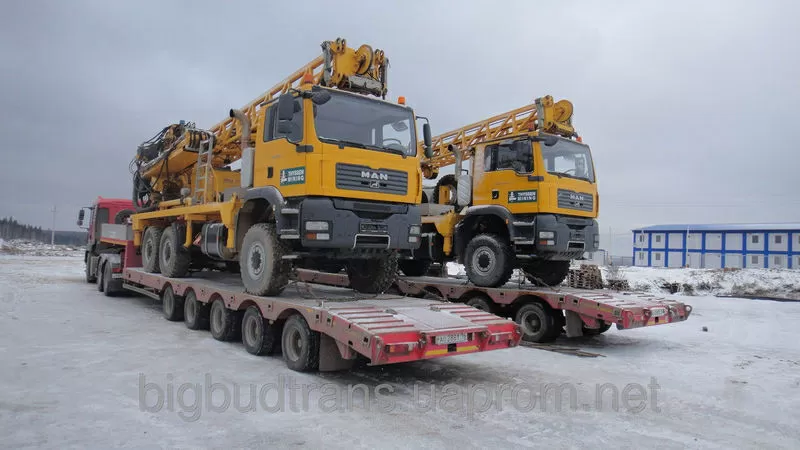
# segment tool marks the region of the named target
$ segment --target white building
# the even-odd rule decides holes
[[[659,225],[633,230],[633,251],[634,265],[655,267],[734,268],[789,268],[800,269],[800,223],[775,223],[771,224],[712,224],[690,225]]]

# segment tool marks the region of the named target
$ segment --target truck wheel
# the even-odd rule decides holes
[[[103,292],[104,288],[104,282],[103,278],[104,274],[104,269],[102,265],[101,267],[101,261],[99,261],[98,264],[99,268],[98,269],[99,276],[96,287],[99,292]]]
[[[495,314],[495,305],[491,298],[484,294],[480,293],[475,293],[467,299],[466,304],[488,313]]]
[[[252,225],[245,235],[240,256],[241,278],[247,292],[254,295],[265,296],[277,296],[283,291],[288,283],[291,265],[281,258],[288,252],[287,246],[278,240],[275,224],[266,223]]]
[[[275,331],[277,328],[269,324],[262,315],[258,307],[253,305],[248,307],[245,312],[242,321],[242,342],[247,352],[256,356],[266,355],[272,353],[278,341],[279,337]]]
[[[156,227],[148,227],[145,231],[141,248],[142,264],[145,271],[149,273],[158,273],[160,272],[158,257],[158,251],[163,230]]]
[[[175,228],[171,226],[165,229],[160,238],[158,254],[158,263],[161,273],[167,277],[184,277],[188,270],[190,262],[190,255],[189,250],[185,248],[182,242],[177,242],[177,236]]]
[[[87,283],[95,283],[97,282],[97,278],[95,275],[90,273],[90,262],[92,258],[90,255],[86,255],[85,272],[85,278]]]
[[[425,276],[428,272],[432,263],[432,260],[422,259],[404,259],[398,261],[399,270],[406,276],[414,277]]]
[[[193,290],[189,290],[185,293],[184,300],[184,322],[187,327],[192,330],[199,330],[209,328],[209,315],[207,306],[197,300],[196,295]]]
[[[167,285],[163,292],[161,297],[162,303],[162,309],[164,318],[170,321],[182,321],[184,318],[184,308],[183,299],[175,295],[171,286]]]
[[[602,322],[600,329],[591,329],[584,326],[582,330],[584,336],[596,336],[604,333],[609,330],[612,324],[608,323]]]
[[[238,333],[240,324],[238,320],[238,315],[236,311],[233,311],[225,307],[224,302],[220,297],[212,302],[210,310],[210,331],[213,337],[220,341],[230,341],[236,338]]]
[[[470,281],[479,286],[486,287],[498,287],[504,285],[511,277],[514,267],[515,257],[507,240],[497,235],[489,234],[480,234],[472,239],[468,244],[465,251],[465,267],[467,275]]]
[[[362,293],[375,294],[382,293],[389,289],[396,279],[398,268],[398,260],[396,255],[389,255],[376,259],[359,259],[349,261],[347,265],[347,272],[351,288],[358,292]]]
[[[455,193],[457,186],[456,180],[454,175],[445,175],[438,181],[434,189],[432,197],[432,203],[438,204],[440,200],[439,195],[439,188],[442,186],[446,186],[450,188],[451,198],[447,199],[441,199],[445,201],[441,204],[451,205],[455,203],[455,199],[456,197]]]
[[[111,284],[113,280],[112,271],[112,265],[109,261],[103,266],[102,284],[102,290],[106,296],[110,297],[115,295],[115,291],[112,289]]]
[[[523,340],[540,343],[553,342],[560,334],[560,330],[557,325],[554,316],[539,303],[531,303],[523,306],[519,309],[516,315],[515,320],[521,327],[523,334]]]
[[[311,330],[306,321],[300,314],[294,314],[288,318],[283,327],[281,343],[283,358],[289,368],[296,371],[307,371],[316,370],[319,366],[320,334],[318,332]]]
[[[534,263],[529,264],[524,267],[528,281],[538,286],[555,286],[561,284],[569,273],[570,261],[539,261]]]

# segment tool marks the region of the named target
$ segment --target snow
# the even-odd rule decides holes
[[[800,299],[800,269],[758,269],[754,268],[740,269],[703,269],[636,267],[631,266],[617,267],[599,266],[605,283],[610,279],[623,279],[628,281],[632,291],[660,294],[671,291],[665,287],[666,284],[677,283],[678,295],[743,296],[775,297],[791,299]],[[448,275],[465,277],[466,273],[463,265],[455,263],[447,263]],[[520,277],[519,271],[515,271],[513,280]],[[572,268],[577,268],[581,264],[575,263]]]
[[[682,298],[694,307],[691,318],[683,323],[622,331],[612,329],[600,337],[556,342],[603,355],[592,359],[525,347],[408,364],[361,368],[339,373],[299,373],[288,370],[279,356],[255,357],[245,352],[240,344],[217,342],[206,332],[188,330],[182,324],[164,321],[157,302],[138,296],[106,297],[83,279],[83,256],[53,257],[6,255],[0,257],[0,356],[0,439],[5,447],[63,448],[68,447],[285,448],[303,446],[322,448],[502,448],[521,447],[796,448],[799,441],[800,343],[796,337],[800,303],[699,296]],[[239,388],[239,406],[249,403],[250,384],[265,395],[252,412],[237,411],[234,404],[217,413],[226,392]],[[357,401],[331,412],[324,407],[338,405],[319,401],[332,392],[345,398],[352,387]],[[272,411],[281,381],[306,388],[284,391],[284,411]],[[415,405],[415,389],[426,401],[432,388],[438,399],[428,408]],[[645,400],[612,405],[613,388],[619,397],[644,394]],[[566,388],[561,411],[555,411],[553,386]],[[361,403],[362,387],[370,394],[369,411]],[[606,394],[601,405],[596,403],[598,386]],[[166,402],[157,410],[158,388]],[[573,409],[568,400],[573,389],[577,400]],[[529,411],[524,406],[531,398],[538,401]],[[196,392],[203,408],[193,408]],[[624,408],[644,404],[642,411]]]
[[[9,255],[50,256],[74,256],[79,254],[83,254],[83,247],[60,245],[50,245],[45,243],[34,241],[16,239],[8,241],[0,240],[0,255]]]

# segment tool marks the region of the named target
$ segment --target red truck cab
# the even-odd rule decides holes
[[[77,224],[81,228],[87,229],[87,239],[84,258],[86,269],[86,282],[91,283],[98,283],[98,290],[103,291],[108,295],[121,290],[121,277],[115,272],[121,272],[121,267],[119,263],[120,252],[124,249],[124,241],[117,243],[101,237],[102,224],[127,224],[130,216],[135,213],[135,208],[131,199],[102,198],[98,196],[91,206],[84,207],[79,210]],[[86,213],[87,209],[89,213],[89,219],[85,226]],[[118,290],[116,284],[120,285]]]

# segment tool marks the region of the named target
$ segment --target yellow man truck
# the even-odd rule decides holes
[[[464,264],[469,280],[477,286],[498,287],[508,282],[515,267],[523,270],[530,282],[548,286],[560,284],[568,274],[570,261],[596,249],[599,241],[597,218],[599,203],[594,167],[589,147],[583,143],[572,125],[572,104],[564,99],[556,103],[551,96],[544,96],[533,104],[471,124],[433,138],[433,155],[422,162],[422,172],[427,179],[436,179],[441,168],[454,165],[454,174],[442,176],[423,207],[422,246],[406,252],[399,264],[401,271],[408,276],[425,275],[433,262],[444,263],[454,261]],[[469,170],[462,170],[463,161],[471,161]]]
[[[385,291],[396,278],[398,251],[417,249],[420,243],[421,155],[432,148],[428,122],[423,125],[423,145],[419,144],[415,113],[400,96],[397,103],[386,101],[388,57],[365,44],[354,50],[342,39],[322,42],[322,54],[243,108],[230,110],[228,119],[206,130],[184,121],[166,127],[154,137],[140,145],[131,166],[136,213],[131,216],[134,244],[140,251],[144,272],[179,278],[193,271],[222,267],[239,273],[248,294],[274,296],[282,293],[294,267],[315,267],[340,264],[346,268],[355,290],[372,293]]]

